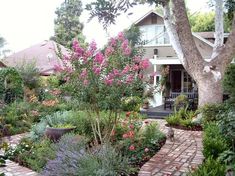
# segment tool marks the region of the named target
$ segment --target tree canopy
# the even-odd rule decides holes
[[[84,42],[84,37],[82,33],[83,25],[80,21],[80,19],[79,19],[83,9],[82,8],[82,4],[81,0],[65,0],[61,5],[55,12],[57,16],[54,22],[55,26],[54,30],[55,34],[53,38],[55,41],[64,46],[71,48],[73,39],[75,38],[79,40],[80,42]]]

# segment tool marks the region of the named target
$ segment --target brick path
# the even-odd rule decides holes
[[[174,129],[175,137],[175,141],[171,142],[168,138],[165,144],[156,155],[151,158],[148,162],[144,164],[139,173],[139,176],[183,176],[188,173],[190,169],[195,169],[198,165],[202,163],[203,159],[202,148],[202,132],[198,131],[187,131],[176,129]],[[157,120],[160,125],[160,129],[166,134],[168,127],[165,126],[166,123],[165,120]]]
[[[36,176],[39,174],[27,168],[20,166],[16,163],[9,160],[6,160],[6,167],[0,167],[0,173],[4,173],[7,176]],[[10,145],[14,147],[19,143],[20,139],[27,135],[27,133],[25,133],[23,134],[16,135],[9,137],[4,137],[3,140],[4,141],[8,142]],[[2,154],[1,150],[0,153],[1,154]]]

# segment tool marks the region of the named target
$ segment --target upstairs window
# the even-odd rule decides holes
[[[142,41],[144,41],[144,45],[149,46],[161,45],[170,44],[169,37],[166,31],[166,29],[164,25],[145,25],[147,26],[142,26],[141,25],[140,30],[142,33]]]

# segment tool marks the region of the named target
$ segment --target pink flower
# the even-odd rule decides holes
[[[132,124],[130,124],[129,128],[134,129],[134,125]]]
[[[119,32],[118,34],[118,38],[117,36],[118,40],[123,41],[125,40],[124,33],[123,32]]]
[[[133,145],[132,144],[129,148],[130,151],[134,151],[135,150],[135,146]]]
[[[130,47],[126,47],[128,48],[125,48],[124,53],[125,56],[129,56],[131,54],[131,50]]]
[[[111,86],[113,83],[113,79],[110,79],[106,78],[105,80],[105,84],[109,86]]]
[[[99,52],[95,55],[94,62],[101,64],[102,64],[103,60],[104,62],[104,57],[102,53],[100,52]]]
[[[54,65],[54,69],[56,72],[60,72],[64,70],[63,69],[61,65],[57,64]]]
[[[83,83],[84,86],[86,86],[90,83],[89,82],[88,80],[84,80]]]
[[[157,72],[154,72],[149,75],[151,76],[156,76],[157,74]]]
[[[123,134],[122,138],[123,137],[125,139],[129,137],[128,134]]]
[[[83,55],[84,51],[84,49],[80,47],[80,46],[77,40],[74,40],[73,43],[73,47],[72,45],[74,52],[75,50],[75,52],[77,56],[77,57],[81,57]]]
[[[128,65],[123,69],[122,74],[125,74],[129,72],[130,70],[130,66]]]
[[[135,133],[133,132],[135,131],[130,131],[129,133],[129,137],[132,138],[133,138]]]
[[[138,71],[139,69],[139,67],[136,63],[133,67],[134,72],[135,71]]]
[[[118,76],[120,75],[119,70],[115,69],[113,69],[113,75],[117,77]]]
[[[90,46],[90,50],[94,52],[97,48],[97,45],[95,41],[93,41],[91,42],[89,48]]]
[[[121,43],[121,47],[124,51],[128,46],[128,40],[126,40],[128,39],[124,40],[122,44]]]
[[[133,60],[134,60],[134,62],[138,64],[141,60],[141,57],[139,56],[135,56]]]
[[[150,63],[148,59],[145,59],[140,62],[140,67],[143,69],[147,69],[150,65]]]
[[[93,68],[93,72],[97,75],[99,75],[101,71],[101,68],[99,67],[94,66]]]
[[[147,153],[149,151],[148,147],[147,149],[146,147],[144,151]]]
[[[115,51],[114,50],[112,47],[107,47],[105,51],[105,54],[108,58],[108,56],[113,55],[111,54]]]
[[[87,77],[87,73],[88,74],[86,69],[83,69],[80,75],[81,78],[83,78]]]
[[[113,47],[115,47],[117,42],[116,42],[115,38],[111,38],[110,41],[110,45]]]
[[[132,83],[134,79],[134,76],[132,75],[128,75],[127,78],[126,83]]]

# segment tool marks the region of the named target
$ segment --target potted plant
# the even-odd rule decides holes
[[[45,135],[50,139],[54,141],[57,141],[66,133],[73,131],[76,127],[70,124],[57,124],[59,125],[55,125],[51,127],[47,126],[49,127],[46,127]]]

